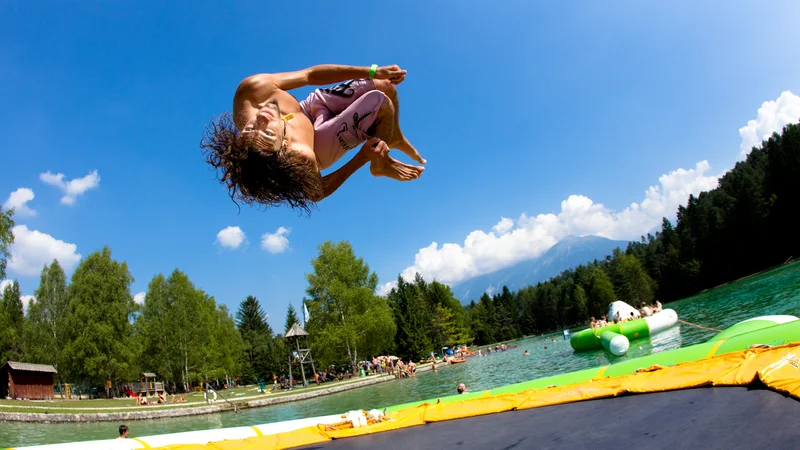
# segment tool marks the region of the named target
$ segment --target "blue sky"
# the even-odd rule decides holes
[[[654,226],[691,192],[713,187],[717,176],[741,159],[740,146],[754,143],[788,120],[798,120],[800,26],[796,27],[797,2],[618,2],[400,2],[362,6],[338,4],[275,2],[91,2],[0,3],[0,84],[3,175],[0,179],[0,202],[23,205],[36,213],[17,215],[15,261],[6,277],[19,279],[25,294],[32,294],[38,283],[38,263],[57,257],[73,262],[109,244],[115,258],[126,261],[135,279],[131,294],[142,293],[153,276],[180,268],[198,285],[233,310],[249,294],[260,298],[274,327],[281,327],[288,303],[300,304],[317,245],[326,240],[348,240],[385,283],[419,269],[427,277],[453,282],[537,255],[566,234],[595,234],[632,239]],[[398,64],[409,73],[399,87],[402,129],[429,162],[423,177],[408,184],[372,177],[365,167],[307,218],[289,209],[236,208],[204,163],[198,146],[205,123],[228,109],[238,81],[252,73],[294,70],[321,63],[357,65]],[[288,248],[276,254],[263,250],[260,238],[281,228],[287,229]],[[234,250],[215,242],[220,229],[239,226],[247,240]],[[301,100],[314,88],[292,91]]]

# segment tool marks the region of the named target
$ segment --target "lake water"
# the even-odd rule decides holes
[[[560,332],[516,341],[517,349],[471,358],[464,364],[446,367],[436,373],[431,371],[420,373],[414,378],[391,381],[342,393],[305,400],[246,410],[237,414],[230,412],[190,417],[127,422],[132,437],[188,431],[259,424],[339,413],[355,409],[368,409],[455,394],[457,383],[465,383],[470,390],[477,391],[571,371],[610,364],[628,359],[699,343],[713,336],[715,332],[681,324],[646,340],[633,341],[627,355],[615,358],[603,351],[575,354]],[[720,330],[755,316],[778,314],[800,315],[800,262],[798,262],[699,294],[692,297],[663,305],[675,310],[681,320]],[[88,424],[56,424],[0,423],[0,447],[31,445],[112,438],[118,436],[118,422],[104,422]],[[530,358],[521,356],[526,349],[531,353]]]

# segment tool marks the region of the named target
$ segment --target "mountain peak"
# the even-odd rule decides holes
[[[608,241],[612,241],[609,239],[604,237],[593,235],[582,236],[568,235],[554,245],[564,245],[578,243],[595,242]]]
[[[545,254],[545,255],[557,252],[568,251],[573,248],[582,249],[580,248],[591,246],[600,246],[604,248],[606,243],[621,242],[623,241],[613,241],[604,237],[592,235],[579,237],[573,235],[569,235],[552,246]],[[624,245],[628,245],[626,241]]]
[[[601,236],[580,236],[569,235],[559,241],[540,257],[519,262],[509,267],[464,281],[452,286],[455,296],[466,304],[472,299],[477,301],[484,292],[492,292],[500,289],[505,285],[512,291],[547,280],[558,275],[564,271],[595,260],[600,260],[611,254],[616,247],[625,248],[629,242],[612,240]]]

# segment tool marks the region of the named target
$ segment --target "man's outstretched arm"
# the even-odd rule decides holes
[[[323,177],[323,196],[315,201],[320,201],[334,193],[351,175],[371,160],[362,152],[358,152],[353,158],[340,168],[329,174]]]
[[[370,74],[371,67],[339,65],[326,64],[324,65],[317,65],[307,69],[308,73],[308,85],[316,86],[333,84],[353,79],[368,78]],[[374,77],[376,79],[384,79],[401,80],[405,77],[406,71],[395,65],[389,66],[378,67]]]
[[[290,90],[310,85],[317,86],[333,84],[353,79],[369,78],[371,67],[367,66],[351,66],[345,65],[323,64],[296,71],[276,73],[265,73],[253,75],[243,80],[242,84],[253,88],[261,85],[270,84],[282,90]],[[379,67],[376,71],[374,79],[388,79],[398,85],[404,79],[406,71],[394,65]]]

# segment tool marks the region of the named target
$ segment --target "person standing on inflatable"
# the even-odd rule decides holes
[[[399,126],[399,105],[396,86],[405,79],[406,72],[395,65],[363,67],[336,65],[318,65],[303,70],[281,73],[262,73],[247,77],[239,84],[233,99],[233,115],[226,114],[208,127],[201,143],[207,162],[223,173],[219,181],[226,185],[232,200],[273,206],[285,203],[294,208],[310,210],[310,206],[331,195],[356,171],[369,162],[371,174],[403,181],[417,179],[425,168],[403,163],[387,155],[390,149],[398,149],[421,164],[427,163],[403,135]],[[336,171],[324,176],[320,173],[334,164],[351,149],[365,142],[360,151],[348,162]],[[299,101],[287,91],[305,86],[333,85],[337,85],[312,92],[305,100]]]

